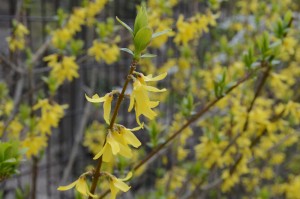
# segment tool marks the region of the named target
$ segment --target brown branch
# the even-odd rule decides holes
[[[24,71],[19,67],[12,62],[8,59],[7,59],[3,53],[0,53],[0,61],[1,61],[6,65],[12,69],[16,72],[22,74],[26,73],[24,72],[26,71]]]
[[[36,199],[37,182],[38,172],[38,163],[39,161],[37,157],[33,157],[32,160],[33,163],[32,168],[32,174],[31,183],[32,181],[31,188],[31,199]]]
[[[255,95],[251,102],[249,107],[247,110],[247,116],[245,124],[244,123],[243,131],[237,135],[241,135],[248,129],[249,119],[249,115],[252,110],[254,106],[255,102],[260,94],[264,86],[272,68],[271,67],[268,63],[267,65],[267,68],[263,75],[262,79],[261,80],[255,93]],[[233,173],[242,159],[244,155],[240,154],[237,160],[230,170],[230,175],[233,174]],[[236,136],[236,138],[234,141],[235,144],[235,141],[241,136]],[[264,66],[264,62],[263,61],[262,66]],[[230,149],[230,146],[229,147]]]
[[[28,65],[33,67],[33,69],[35,65],[36,67],[40,62],[40,60],[50,45],[51,43],[51,37],[50,37],[47,39],[46,40],[35,53],[32,58]]]

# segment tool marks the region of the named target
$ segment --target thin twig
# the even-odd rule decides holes
[[[32,58],[29,64],[30,65],[34,66],[33,67],[33,69],[35,65],[36,67],[40,62],[42,57],[50,45],[51,43],[51,37],[50,37],[47,39],[46,40],[35,53]]]
[[[33,157],[32,160],[32,174],[31,183],[32,181],[31,188],[31,199],[35,199],[36,197],[37,184],[38,170],[38,161],[37,157]]]
[[[7,59],[3,53],[0,53],[0,61],[1,61],[6,65],[8,66],[16,72],[22,74],[26,73],[22,70],[23,69],[17,66],[12,62],[8,59]]]

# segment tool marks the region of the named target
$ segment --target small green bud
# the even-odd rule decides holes
[[[146,8],[143,6],[142,5],[139,9],[138,13],[135,20],[134,27],[133,35],[136,36],[140,29],[141,30],[143,28],[148,26],[148,20]]]
[[[149,44],[151,40],[152,36],[152,31],[149,27],[145,27],[141,29],[137,32],[137,33],[134,38],[134,43],[135,49],[134,53],[137,59],[138,58],[139,58],[142,51],[146,49],[146,48]]]

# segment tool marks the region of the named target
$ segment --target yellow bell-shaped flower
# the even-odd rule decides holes
[[[58,190],[61,191],[65,191],[73,188],[74,186],[76,190],[80,193],[85,196],[90,196],[94,198],[97,198],[97,195],[92,194],[89,190],[88,185],[87,185],[85,176],[80,176],[77,180],[70,184],[66,186],[62,186],[58,187],[57,191]]]
[[[133,90],[131,95],[130,96],[130,103],[128,111],[131,111],[135,106],[136,115],[136,119],[138,124],[141,125],[139,118],[140,115],[143,115],[151,120],[157,115],[157,114],[151,109],[157,107],[159,103],[158,101],[150,101],[148,94],[148,91],[153,92],[163,92],[167,90],[165,89],[159,89],[155,87],[146,85],[146,82],[151,81],[158,81],[165,78],[167,74],[168,73],[165,73],[155,77],[152,77],[152,75],[144,76],[143,74],[139,73],[133,84]]]
[[[96,94],[91,97],[93,98],[91,98],[86,95],[85,96],[87,100],[88,101],[94,103],[98,103],[105,102],[103,103],[104,115],[104,119],[108,125],[109,123],[110,125],[110,119],[111,105],[113,98],[113,93],[109,93],[104,96],[105,97],[100,97]]]

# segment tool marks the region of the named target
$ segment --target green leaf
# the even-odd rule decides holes
[[[288,26],[293,17],[293,12],[291,12],[290,10],[285,14],[284,18],[284,22],[286,26]]]
[[[134,27],[133,35],[135,36],[141,29],[148,26],[148,19],[146,9],[144,6],[141,6],[139,9],[138,13],[135,20]]]
[[[62,27],[65,19],[67,18],[67,14],[65,13],[63,9],[59,8],[57,12],[57,18],[59,26]]]
[[[156,38],[167,33],[171,31],[171,29],[168,29],[166,30],[154,33],[152,36],[152,39]]]
[[[116,16],[117,21],[123,26],[133,35],[133,31],[126,23],[122,21]]]
[[[137,33],[134,38],[135,54],[139,54],[147,47],[151,40],[152,36],[152,31],[149,27],[145,27],[141,29],[140,29]]]
[[[247,69],[251,69],[251,66],[252,64],[255,60],[254,56],[253,47],[251,47],[247,50],[249,51],[243,55],[243,60],[247,68]]]
[[[153,54],[149,54],[147,53],[145,54],[144,54],[140,57],[143,58],[153,58],[157,56],[158,55]]]
[[[75,56],[79,55],[80,52],[84,45],[84,42],[83,41],[78,39],[79,40],[71,40],[70,46],[72,55],[76,55]]]
[[[128,53],[132,55],[134,55],[134,54],[130,49],[126,48],[120,48],[120,50]]]

